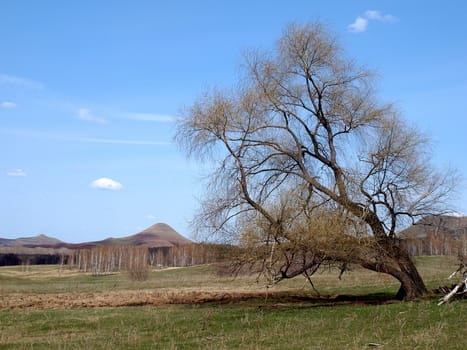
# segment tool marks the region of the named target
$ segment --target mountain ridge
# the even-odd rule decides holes
[[[35,236],[29,237],[22,237],[15,239],[0,238],[0,246],[18,246],[39,245],[51,245],[60,244],[64,243],[64,242],[56,238],[48,236],[44,234],[40,234]]]
[[[192,241],[181,235],[170,226],[164,223],[157,223],[135,234],[119,238],[110,237],[102,240],[78,243],[68,243],[52,237],[42,234],[36,236],[13,239],[0,238],[0,246],[13,247],[42,248],[48,248],[57,249],[61,248],[76,249],[87,249],[95,247],[102,247],[116,245],[134,245],[132,246],[146,245],[150,247],[168,247],[179,246],[192,243]]]
[[[467,216],[438,215],[429,215],[422,218],[413,225],[399,232],[399,238],[423,239],[427,237],[428,233],[432,232],[449,234],[454,237],[459,237],[463,235],[467,232]]]

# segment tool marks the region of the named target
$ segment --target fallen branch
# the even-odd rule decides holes
[[[463,274],[463,277],[459,283],[447,294],[442,298],[441,298],[439,304],[438,302],[438,306],[443,304],[444,303],[445,303],[456,294],[463,294],[467,292],[467,270],[465,270]],[[458,293],[458,291],[463,287],[462,291]]]

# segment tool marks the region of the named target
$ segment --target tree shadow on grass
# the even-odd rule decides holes
[[[323,295],[319,296],[306,294],[283,292],[277,292],[275,293],[264,293],[264,295],[227,295],[220,300],[207,300],[201,304],[212,305],[239,304],[255,306],[262,309],[276,309],[294,307],[304,308],[319,307],[331,307],[349,305],[379,305],[397,303],[401,301],[396,299],[394,294],[388,293],[375,293],[360,295],[352,295],[348,294],[336,295]]]

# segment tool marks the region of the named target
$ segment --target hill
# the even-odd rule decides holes
[[[42,234],[32,237],[27,237],[15,239],[8,239],[0,238],[0,246],[19,247],[31,247],[50,246],[63,244],[64,242],[58,239]]]
[[[167,224],[163,223],[159,223],[149,227],[146,229],[140,232],[130,236],[119,238],[110,237],[101,241],[97,241],[74,244],[69,244],[63,245],[68,248],[73,249],[91,248],[98,246],[125,245],[137,246],[144,245],[151,247],[168,247],[179,246],[191,243],[192,242],[180,234]]]
[[[442,255],[467,256],[467,217],[440,215],[442,216],[426,216],[410,227],[400,232],[399,236],[403,241],[411,255]]]
[[[467,233],[467,216],[455,216],[441,215],[437,216],[431,215],[423,218],[411,226],[399,233],[399,238],[410,239],[426,239],[431,234],[446,234],[450,235],[454,238],[459,238]]]
[[[179,246],[191,243],[191,241],[180,234],[167,224],[163,223],[157,223],[140,232],[130,236],[119,238],[108,238],[103,240],[97,241],[78,243],[67,243],[54,238],[43,235],[32,237],[13,239],[6,239],[0,238],[0,246],[7,247],[49,248],[54,249],[62,248],[75,249],[83,249],[102,246],[121,245],[129,245],[133,246],[146,245],[150,247],[168,247]]]

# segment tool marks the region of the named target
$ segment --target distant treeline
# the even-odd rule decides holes
[[[405,238],[403,241],[411,256],[427,256],[437,255],[460,256],[467,256],[467,231],[457,235],[445,232],[433,232],[428,232],[424,238]]]
[[[22,254],[8,253],[4,254],[0,253],[0,266],[28,265],[58,264],[66,263],[68,257],[61,254]]]
[[[125,246],[119,245],[103,247],[97,247],[72,251],[70,256],[68,257],[67,264],[84,272],[91,272],[94,274],[101,274],[129,270],[133,270],[136,265],[142,266],[146,265],[151,268],[161,268],[189,266],[221,262],[225,260],[228,254],[231,250],[232,246],[225,245],[198,243],[194,243],[180,246],[169,247]]]
[[[74,250],[69,249],[56,250],[48,248],[0,247],[0,266],[10,265],[61,264],[76,267],[82,271],[99,274],[126,270],[137,261],[142,261],[152,268],[163,268],[188,266],[220,262],[225,260],[232,246],[215,244],[195,243],[180,246],[168,247],[159,247],[115,245]]]
[[[202,243],[194,243],[180,246],[168,247],[130,246],[117,245],[75,250],[65,249],[10,247],[0,247],[0,266],[18,265],[60,264],[75,267],[84,272],[91,272],[95,274],[101,274],[134,269],[137,265],[152,268],[180,267],[223,262],[232,257],[232,251],[239,248],[229,245]],[[412,256],[427,255],[438,255],[467,256],[467,234],[455,236],[442,232],[435,233],[430,232],[423,238],[407,238],[403,241]]]
[[[68,260],[68,257],[71,251],[67,249],[59,248],[61,249],[44,248],[36,247],[38,248],[4,246],[6,247],[0,247],[0,266],[29,265],[58,264],[66,264]]]

